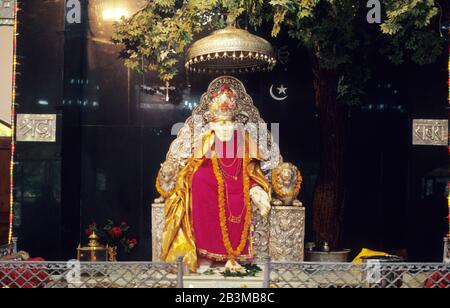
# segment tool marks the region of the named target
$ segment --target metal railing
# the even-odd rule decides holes
[[[0,262],[0,288],[183,288],[183,279],[190,279],[190,275],[184,278],[182,260],[175,263],[152,262],[86,263],[76,261],[62,262]],[[262,288],[450,288],[450,265],[446,264],[392,263],[384,263],[374,262],[361,264],[343,263],[338,264],[334,263],[271,262],[270,259],[265,259],[264,272],[260,279]]]
[[[116,263],[98,262],[94,262],[88,263],[75,261],[63,262],[0,262],[0,288],[183,288],[183,268],[181,260],[176,263],[150,262],[120,262]]]
[[[263,287],[268,288],[450,288],[450,265],[446,264],[394,263],[387,263],[373,262],[360,264],[346,263],[303,263],[271,262],[268,258],[265,261],[265,271]]]

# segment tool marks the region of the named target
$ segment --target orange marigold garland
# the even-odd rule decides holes
[[[278,170],[274,169],[272,171],[272,178],[273,188],[275,192],[278,196],[285,197],[292,197],[298,194],[300,190],[302,182],[302,178],[301,174],[299,170],[297,170],[297,181],[293,191],[289,192],[282,192],[279,186],[278,185]]]
[[[225,205],[224,179],[220,171],[216,152],[213,150],[212,157],[212,163],[214,172],[218,185],[218,194],[219,212],[221,231],[224,245],[229,256],[229,259],[233,261],[242,254],[242,252],[246,246],[248,237],[252,211],[251,212],[250,192],[249,194],[250,184],[249,177],[246,168],[248,161],[248,157],[247,153],[244,154],[243,165],[243,169],[244,201],[246,209],[246,214],[245,216],[244,227],[238,248],[233,249],[229,236],[226,216]]]

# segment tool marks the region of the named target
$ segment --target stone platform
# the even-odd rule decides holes
[[[304,260],[304,244],[305,222],[305,207],[283,206],[273,206],[271,211],[268,217],[264,219],[255,211],[253,216],[254,232],[254,249],[256,256],[256,262],[261,263],[265,257],[270,256],[273,261],[288,261],[292,262]],[[153,261],[160,261],[161,246],[161,242],[164,225],[164,204],[158,203],[154,203],[151,207],[152,245],[152,251]]]
[[[193,273],[187,274],[183,277],[184,288],[263,288],[263,271],[260,272],[253,277],[225,277],[220,273],[225,269],[221,268],[216,268],[211,270],[214,272],[211,274],[198,273],[192,274]]]

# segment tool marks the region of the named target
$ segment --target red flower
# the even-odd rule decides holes
[[[224,84],[220,90],[220,92],[225,92],[230,90],[229,84]]]
[[[111,229],[109,233],[110,233],[110,235],[114,238],[120,238],[122,235],[122,231],[120,227],[115,227]]]
[[[127,226],[127,222],[123,222],[122,221],[121,226]]]
[[[127,243],[130,249],[133,249],[137,244],[137,240],[135,239],[130,239],[132,240],[128,240]]]
[[[89,229],[88,229],[84,232],[86,233],[86,237],[87,235],[88,237],[92,235],[93,234],[93,230]]]
[[[212,98],[218,97],[220,95],[224,93],[226,96],[231,97],[236,97],[236,93],[231,89],[229,84],[224,84],[219,90],[219,91],[212,94]]]
[[[223,103],[219,106],[219,107],[221,111],[227,111],[229,110],[228,105],[229,104]]]

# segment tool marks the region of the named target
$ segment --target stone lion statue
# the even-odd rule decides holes
[[[165,199],[172,195],[175,190],[176,186],[176,182],[177,176],[181,168],[181,164],[175,160],[167,160],[161,164],[161,167],[158,173],[156,183],[156,189],[161,196],[154,201],[157,203],[164,203]]]
[[[272,198],[272,205],[277,206],[302,206],[302,204],[297,198],[301,187],[302,181],[302,177],[300,172],[297,167],[292,164],[287,162],[284,162],[279,164],[276,168],[272,170],[272,184],[274,195]]]

